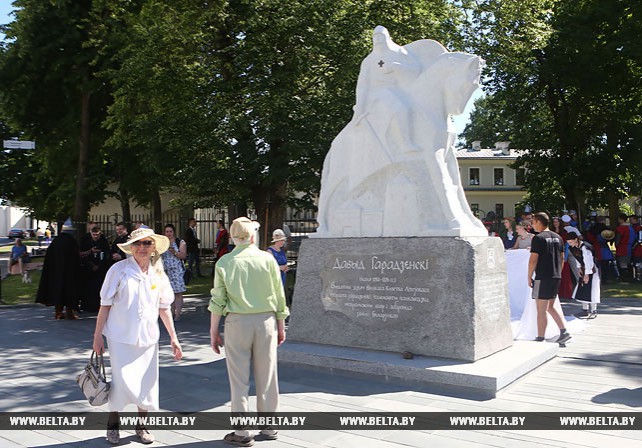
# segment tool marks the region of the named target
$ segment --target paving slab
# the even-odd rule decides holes
[[[639,411],[642,407],[642,340],[639,334],[642,322],[642,300],[603,300],[598,318],[587,323],[585,331],[576,335],[566,348],[558,351],[556,357],[498,391],[494,399],[462,390],[448,390],[426,384],[409,384],[392,377],[282,364],[279,371],[283,411],[370,412],[541,412],[549,411],[588,412]],[[0,412],[27,411],[57,411],[82,412],[95,411],[84,400],[74,380],[90,354],[95,315],[83,315],[80,321],[54,321],[52,308],[34,306],[20,308],[0,307],[0,333],[4,362],[0,364]],[[266,447],[344,447],[348,446],[415,447],[595,447],[614,446],[642,448],[641,431],[612,430],[606,431],[533,431],[479,430],[383,431],[293,430],[281,432],[279,441],[262,444]],[[229,391],[224,356],[215,355],[209,347],[209,315],[188,306],[187,313],[177,327],[186,350],[185,361],[172,361],[167,335],[162,330],[160,373],[161,409],[171,411],[229,411]],[[11,430],[0,433],[0,447],[64,448],[107,447],[103,431],[86,430],[28,431]],[[228,429],[211,430],[155,431],[159,441],[150,446],[172,446],[184,448],[223,447],[221,440]],[[563,304],[566,314],[577,312],[578,305]],[[123,432],[126,445],[135,442],[130,432]],[[257,401],[252,397],[251,406]]]

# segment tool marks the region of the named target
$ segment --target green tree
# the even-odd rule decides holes
[[[436,38],[454,51],[465,48],[460,33],[463,9],[448,0],[420,1],[282,0],[212,2],[156,0],[59,0],[53,1],[18,0],[16,20],[5,29],[9,38],[0,55],[0,81],[13,87],[0,93],[0,105],[11,124],[38,143],[37,157],[20,163],[29,168],[31,197],[23,198],[23,205],[62,217],[74,209],[75,219],[84,221],[89,204],[103,200],[107,181],[118,181],[118,194],[126,216],[129,201],[152,205],[160,224],[159,190],[176,189],[183,200],[199,206],[249,202],[269,228],[280,226],[286,204],[310,204],[318,189],[321,164],[332,140],[350,118],[360,61],[371,49],[371,30],[378,24],[386,25],[400,45],[422,38]]]
[[[385,24],[397,42],[402,44],[425,37],[435,38],[449,45],[458,43],[457,10],[447,2],[434,2],[428,7],[424,2],[366,2],[341,0],[304,2],[291,0],[284,2],[270,1],[248,5],[231,1],[225,23],[208,64],[214,77],[213,87],[218,93],[216,100],[207,110],[217,110],[216,121],[225,124],[217,129],[223,136],[212,142],[211,160],[227,162],[219,172],[223,185],[240,185],[239,197],[248,199],[255,207],[258,217],[272,228],[280,226],[285,205],[298,191],[306,194],[299,202],[310,204],[319,187],[319,176],[323,160],[332,140],[351,117],[357,77],[361,61],[370,50],[372,30],[377,24]],[[194,185],[202,184],[195,179]]]
[[[129,4],[126,8],[118,3],[111,2],[111,11],[99,34],[98,46],[102,47],[105,60],[101,76],[114,86],[113,103],[108,110],[108,116],[103,125],[110,133],[107,145],[109,156],[109,172],[118,185],[117,195],[121,202],[125,220],[129,220],[129,200],[145,206],[151,205],[157,230],[162,226],[160,191],[177,187],[176,180],[187,165],[190,142],[197,138],[193,130],[200,119],[194,112],[201,102],[198,88],[202,81],[194,78],[199,75],[199,35],[205,34],[208,6],[200,2],[183,2],[145,1]]]
[[[472,118],[493,121],[490,129],[513,142],[513,147],[526,149],[527,153],[519,159],[518,165],[528,166],[527,187],[531,196],[543,199],[537,190],[544,190],[562,196],[567,207],[611,204],[611,214],[617,207],[617,200],[632,188],[633,172],[639,171],[639,158],[631,150],[639,145],[640,101],[640,51],[633,42],[640,31],[640,4],[625,0],[606,3],[596,0],[545,0],[505,1],[487,0],[468,4],[473,10],[471,25],[476,31],[470,44],[488,61],[489,73],[485,86],[490,96]],[[470,126],[465,133],[467,140],[488,124],[481,122]]]
[[[87,46],[93,29],[92,2],[88,0],[66,0],[50,1],[16,0],[13,4],[16,9],[14,21],[3,28],[7,37],[0,54],[0,84],[11,87],[0,90],[0,107],[11,125],[23,132],[23,137],[37,141],[37,149],[29,165],[24,165],[30,173],[21,184],[30,192],[20,196],[20,205],[61,220],[72,214],[76,222],[85,222],[91,203],[102,199],[105,181],[100,150],[104,134],[99,131],[109,97],[108,86],[95,78],[95,52]]]

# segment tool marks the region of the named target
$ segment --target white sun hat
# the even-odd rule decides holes
[[[272,243],[287,240],[287,237],[285,233],[282,229],[276,229],[273,231],[272,238]]]
[[[168,250],[170,244],[169,240],[166,236],[157,234],[151,229],[145,226],[131,232],[129,239],[124,243],[118,244],[118,247],[127,254],[132,254],[131,246],[135,242],[145,238],[152,238],[155,242],[155,251],[159,254],[161,254]]]

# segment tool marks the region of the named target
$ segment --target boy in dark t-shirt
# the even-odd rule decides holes
[[[547,322],[547,313],[551,315],[560,330],[560,336],[556,341],[561,345],[572,337],[566,330],[563,316],[554,308],[554,302],[560,285],[564,245],[562,238],[557,234],[548,229],[549,218],[546,213],[540,212],[533,215],[533,229],[539,233],[533,237],[531,244],[531,255],[529,260],[528,279],[529,286],[533,288],[532,298],[536,300],[537,312],[537,322],[538,334],[537,341],[544,341]]]

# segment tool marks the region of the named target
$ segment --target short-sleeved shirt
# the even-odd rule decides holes
[[[17,260],[22,257],[26,257],[27,251],[27,247],[24,245],[18,246],[16,245],[12,247],[11,254],[11,259],[13,260]]]
[[[539,280],[548,279],[561,279],[561,274],[562,266],[560,262],[560,255],[564,249],[564,244],[562,238],[557,234],[549,230],[546,230],[533,237],[531,244],[531,253],[538,253],[538,258],[535,270],[535,279]]]

